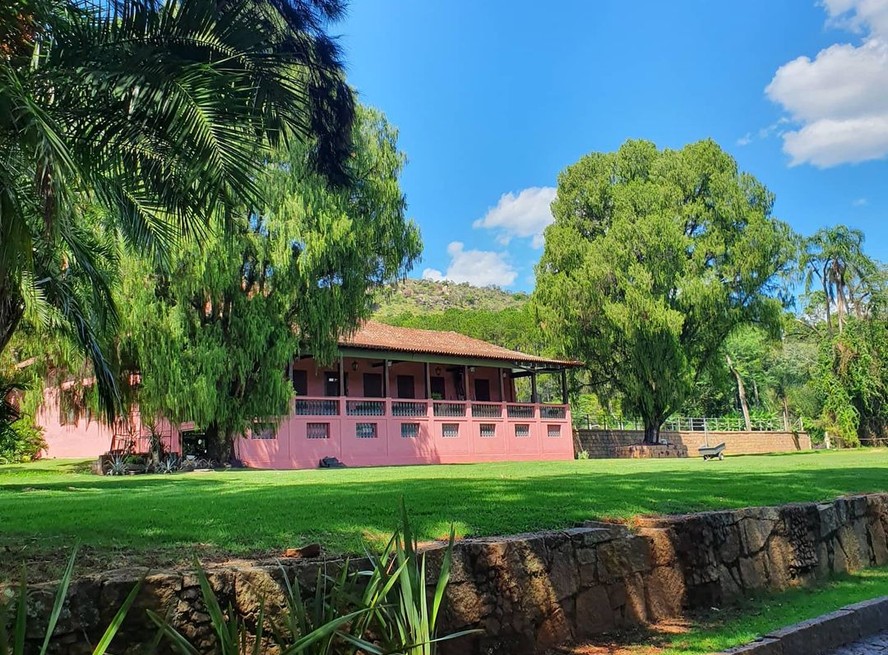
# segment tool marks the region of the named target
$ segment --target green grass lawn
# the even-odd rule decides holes
[[[606,644],[593,644],[576,648],[576,655],[615,653],[626,655],[698,655],[715,653],[750,642],[772,631],[834,611],[848,605],[878,597],[888,595],[888,568],[876,568],[838,577],[814,588],[799,588],[779,593],[744,599],[739,604],[693,617],[684,625],[673,625],[625,634],[620,638]]]
[[[452,522],[461,536],[505,534],[567,526],[586,520],[827,499],[847,493],[888,490],[888,449],[727,458],[722,463],[697,460],[600,460],[302,471],[241,471],[101,478],[84,472],[82,463],[51,461],[0,468],[0,575],[23,562],[58,561],[58,550],[82,542],[88,563],[90,550],[102,551],[96,565],[111,566],[115,558],[159,564],[186,559],[196,549],[201,556],[270,554],[317,540],[330,552],[362,552],[363,540],[379,540],[396,526],[398,501],[403,496],[420,539],[445,536]]]

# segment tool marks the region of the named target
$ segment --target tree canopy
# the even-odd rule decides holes
[[[322,362],[334,359],[339,336],[370,314],[374,288],[404,275],[421,251],[418,227],[405,218],[405,202],[398,179],[405,159],[396,147],[396,133],[379,112],[361,108],[354,130],[355,153],[347,171],[356,183],[348,189],[333,189],[310,168],[311,145],[295,143],[274,152],[257,182],[265,202],[255,210],[245,206],[227,218],[228,230],[219,224],[199,243],[185,244],[173,254],[169,271],[137,256],[125,259],[120,305],[124,309],[122,354],[142,374],[137,396],[143,420],[164,417],[176,422],[192,421],[205,430],[217,457],[225,458],[234,437],[244,431],[255,418],[272,420],[287,413],[292,390],[284,373],[294,354],[308,351]]]
[[[294,139],[310,140],[312,165],[334,184],[346,183],[354,105],[335,42],[323,30],[328,22],[339,17],[344,9],[340,0],[249,0],[245,2],[198,0],[91,2],[84,0],[23,0],[0,8],[0,354],[17,328],[28,305],[40,304],[49,324],[65,330],[91,360],[107,415],[113,415],[117,401],[113,370],[102,335],[117,322],[105,269],[116,270],[111,253],[96,247],[97,239],[121,236],[133,251],[163,262],[184,237],[201,236],[237,205],[258,205],[262,195],[256,182],[269,149]],[[106,231],[95,232],[91,213],[103,213]]]
[[[754,176],[740,172],[734,160],[709,139],[675,150],[659,150],[649,141],[627,141],[616,153],[592,153],[560,173],[556,200],[552,203],[554,222],[545,232],[545,249],[537,270],[537,288],[534,296],[543,327],[564,354],[585,360],[599,384],[609,382],[623,394],[623,408],[645,420],[645,441],[656,441],[662,421],[679,409],[694,389],[695,381],[719,357],[725,340],[738,326],[749,323],[774,324],[780,318],[781,304],[773,297],[779,289],[777,276],[792,258],[792,239],[788,227],[771,216],[773,196]]]

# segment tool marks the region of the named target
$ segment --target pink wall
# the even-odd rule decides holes
[[[262,468],[315,468],[322,457],[334,456],[350,466],[472,462],[514,460],[573,459],[574,453],[569,408],[563,408],[564,417],[545,417],[540,406],[502,404],[500,389],[501,368],[479,367],[469,373],[468,386],[470,402],[456,403],[457,390],[451,366],[440,364],[440,374],[445,380],[445,407],[456,410],[456,416],[437,416],[433,401],[426,401],[424,364],[415,362],[397,363],[388,368],[390,399],[365,399],[364,373],[385,374],[385,368],[372,365],[382,360],[345,358],[344,370],[348,375],[348,398],[325,397],[325,371],[338,372],[338,366],[319,369],[311,358],[294,362],[294,369],[306,371],[308,396],[293,401],[309,400],[314,416],[294,414],[281,418],[273,438],[255,438],[249,434],[238,440],[238,455],[247,465]],[[82,419],[66,426],[60,421],[57,391],[49,390],[38,420],[45,430],[48,457],[97,457],[109,450],[114,431],[104,423]],[[146,452],[148,431],[136,409],[128,418],[129,428],[119,427],[119,434],[129,432],[139,437],[136,451]],[[397,378],[400,374],[413,376],[416,405],[393,406],[398,394]],[[489,380],[490,404],[474,402],[476,379]],[[181,452],[180,431],[165,421],[159,428],[162,434],[171,434],[171,450]],[[378,407],[383,415],[353,416],[346,411],[350,400],[362,407]],[[310,424],[321,424],[329,431],[324,438],[309,438]],[[507,403],[515,398],[514,382],[504,378],[503,385]],[[417,410],[419,416],[395,416],[399,407],[403,413],[405,406]],[[319,408],[332,401],[334,405],[329,415],[321,415]],[[530,413],[527,417],[510,416],[509,407]],[[437,364],[430,364],[430,375],[434,377]],[[405,429],[415,429],[415,435],[404,433]],[[449,434],[455,425],[456,435]],[[376,428],[373,435],[365,431]]]
[[[136,452],[148,452],[148,426],[143,425],[138,409],[134,409],[129,416],[121,420],[115,428],[99,420],[81,417],[69,424],[61,415],[59,401],[59,391],[55,389],[47,389],[44,394],[44,403],[38,413],[37,422],[44,430],[44,436],[47,446],[42,454],[46,458],[93,458],[109,452],[115,431],[119,434],[131,433],[138,438],[136,445]],[[162,421],[155,427],[161,435],[170,435],[169,449],[175,452],[180,452],[179,430],[166,421]]]
[[[507,414],[509,405],[494,403],[474,403],[478,410],[485,410],[485,417],[471,416],[473,403],[451,403],[446,406],[463,410],[460,416],[434,416],[433,402],[417,401],[426,411],[421,417],[392,416],[392,400],[384,400],[384,416],[350,416],[346,414],[346,399],[338,399],[338,415],[288,416],[280,423],[273,438],[254,438],[250,434],[239,440],[237,448],[238,456],[249,466],[260,468],[315,468],[322,457],[335,457],[349,466],[365,466],[534,460],[565,460],[574,458],[573,438],[569,408],[563,407],[564,418],[543,418],[540,406],[521,405],[533,415],[529,418],[510,418]],[[309,438],[309,423],[327,426],[327,438]],[[371,439],[358,437],[358,423],[375,425],[375,435]],[[416,436],[403,436],[402,424],[418,425]],[[455,437],[450,429],[456,425]]]

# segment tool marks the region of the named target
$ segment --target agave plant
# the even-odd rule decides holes
[[[154,469],[156,473],[166,474],[170,474],[180,471],[180,464],[178,456],[174,454],[168,454],[165,458],[161,460],[156,464]]]
[[[0,655],[22,655],[25,651],[25,639],[28,632],[27,617],[27,581],[23,574],[17,593],[5,604],[0,604]],[[72,577],[77,548],[75,547],[70,557],[65,571],[61,579],[52,608],[49,614],[44,636],[38,655],[46,655],[52,645],[52,637],[63,608]],[[130,592],[93,650],[93,655],[104,655],[118,631],[137,596],[144,580],[144,576]],[[13,625],[11,635],[7,630],[9,625]]]
[[[129,465],[127,460],[127,456],[116,454],[118,455],[113,455],[108,459],[104,465],[104,469],[105,475],[126,475]]]

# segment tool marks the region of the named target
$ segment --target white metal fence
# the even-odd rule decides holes
[[[665,421],[660,430],[665,431],[694,431],[701,432],[724,431],[746,431],[747,427],[744,419],[739,417],[671,417]],[[644,431],[644,423],[639,419],[630,419],[619,417],[574,415],[574,426],[579,429],[635,431]],[[802,418],[792,419],[787,427],[782,417],[772,417],[770,418],[753,418],[750,422],[751,430],[764,432],[777,431],[786,431],[788,426],[789,431],[800,432],[804,431]]]

